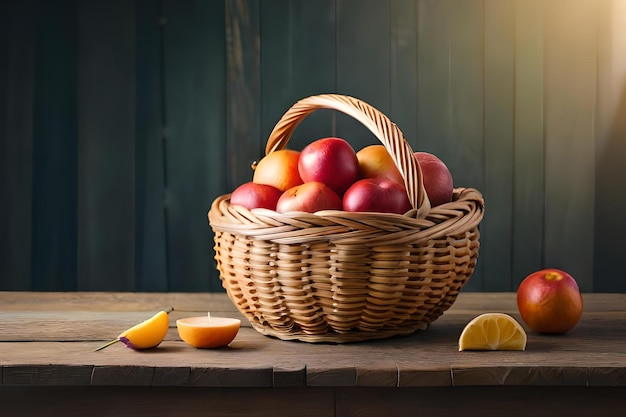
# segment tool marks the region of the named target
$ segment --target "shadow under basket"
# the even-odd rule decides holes
[[[284,148],[298,123],[316,109],[326,108],[344,112],[369,128],[388,150],[403,177],[413,209],[404,215],[330,210],[316,213],[283,213],[262,209],[249,210],[229,203],[228,193],[215,199],[207,216],[214,233],[214,250],[221,281],[230,299],[258,332],[284,340],[298,340],[308,342],[344,343],[406,335],[425,329],[454,303],[463,286],[474,271],[479,251],[479,226],[484,214],[484,202],[481,193],[471,188],[456,188],[451,202],[431,208],[424,189],[421,170],[408,143],[396,125],[369,104],[352,97],[337,95],[320,95],[306,98],[293,105],[279,121],[268,139],[266,154]]]

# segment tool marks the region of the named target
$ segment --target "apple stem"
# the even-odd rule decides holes
[[[550,281],[556,280],[560,280],[562,277],[562,275],[557,272],[552,271],[545,273],[545,278]]]
[[[172,307],[170,307],[165,310],[164,311],[168,314],[172,312],[173,310],[174,312],[174,308]]]
[[[120,341],[119,339],[115,339],[108,342],[100,347],[96,349],[95,350],[95,351],[99,351],[116,343]]]

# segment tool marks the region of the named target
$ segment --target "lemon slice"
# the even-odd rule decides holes
[[[525,350],[527,339],[526,333],[520,324],[511,315],[500,313],[484,313],[474,318],[466,325],[461,334],[459,340],[459,351],[470,350]]]
[[[101,350],[117,342],[121,341],[127,346],[136,350],[153,348],[157,346],[164,340],[169,328],[169,311],[161,311],[157,313],[152,317],[130,328],[123,332],[115,339],[95,350],[97,351]]]

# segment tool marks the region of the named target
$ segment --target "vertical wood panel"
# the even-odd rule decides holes
[[[485,189],[484,170],[484,131],[483,38],[483,0],[457,0],[449,4],[450,28],[450,102],[451,111],[449,123],[451,124],[449,141],[444,141],[439,155],[449,164],[456,186],[475,187],[483,193]],[[479,256],[477,266],[465,290],[471,290],[476,285],[485,288],[483,269],[485,265]],[[490,217],[486,216],[484,222],[488,223]]]
[[[35,63],[35,1],[12,2],[0,3],[0,173],[0,197],[3,201],[0,205],[0,289],[9,290],[31,290],[32,205],[33,135],[32,127],[34,69]]]
[[[593,0],[554,0],[547,3],[545,18],[545,160],[545,265],[568,270],[577,280],[582,291],[593,290],[594,186],[594,116],[595,110],[597,50],[597,3]]]
[[[226,80],[227,84],[226,97],[226,121],[227,125],[226,130],[228,173],[225,192],[230,192],[238,185],[250,180],[252,174],[249,163],[263,154],[264,145],[261,130],[261,78],[260,67],[261,55],[260,46],[261,41],[260,28],[260,3],[253,0],[242,1],[228,0],[226,4]]]
[[[9,168],[7,155],[10,148],[7,124],[7,114],[9,110],[8,87],[8,77],[9,55],[8,51],[9,33],[8,25],[9,19],[9,7],[8,2],[0,2],[0,58],[0,106],[0,195],[4,200],[8,200],[10,185],[10,179],[13,169]],[[14,216],[9,217],[12,205],[17,204],[13,198],[8,203],[0,205],[0,289],[30,289],[26,281],[20,285],[20,280],[15,271],[21,266],[14,265],[20,263],[22,267],[26,266],[30,270],[30,256],[23,256],[19,258],[12,257],[9,251],[14,239],[9,231],[11,220]],[[23,272],[18,276],[24,276]],[[27,237],[30,238],[30,232]]]
[[[451,162],[447,155],[442,155],[440,151],[443,147],[439,144],[448,141],[451,134],[448,121],[450,117],[449,64],[449,34],[448,9],[446,1],[439,1],[419,0],[418,5],[418,110],[417,124],[418,130],[416,149],[437,154],[448,164]],[[458,185],[463,181],[457,180]]]
[[[544,63],[544,0],[515,0],[515,80],[514,133],[515,137],[514,150],[514,190],[513,225],[512,290],[516,290],[522,280],[529,274],[541,268],[543,264],[544,186],[544,138],[543,99],[544,77],[543,73]]]
[[[596,113],[595,160],[595,208],[594,263],[594,292],[626,292],[626,273],[622,264],[624,243],[622,237],[626,235],[626,195],[623,191],[626,174],[626,165],[624,161],[626,152],[626,2],[619,0],[603,0],[600,5],[598,20],[598,104]]]
[[[584,291],[626,291],[626,280],[621,263],[621,236],[626,233],[623,156],[626,152],[626,7],[621,0],[319,0],[232,0],[217,2],[154,0],[77,2],[73,0],[0,1],[0,244],[0,289],[69,290],[222,291],[213,262],[212,235],[205,216],[213,199],[251,178],[250,162],[262,156],[269,131],[292,103],[308,95],[332,91],[357,96],[376,106],[398,124],[414,148],[438,154],[450,167],[457,186],[474,186],[485,194],[486,204],[478,268],[464,290],[513,291],[529,272],[552,265],[572,272]],[[290,146],[300,148],[320,136],[344,135],[356,149],[377,140],[349,116],[318,110],[299,127]]]
[[[430,1],[424,0],[419,3],[418,74],[418,149],[436,154],[447,164],[454,178],[455,186],[474,187],[484,193],[483,128],[483,41],[482,1]],[[483,263],[480,256],[475,272],[464,288],[469,291],[484,289],[482,274]]]
[[[336,59],[337,75],[337,92],[362,99],[389,116],[390,110],[390,51],[389,47],[391,40],[389,3],[376,0],[337,0],[337,55]],[[336,134],[350,142],[356,151],[366,145],[379,142],[371,132],[354,120],[343,114],[336,114]]]
[[[449,2],[448,14],[450,21],[449,67],[450,101],[450,117],[449,121],[451,136],[442,141],[440,155],[450,161],[452,172],[460,185],[474,187],[484,191],[484,145],[483,141],[484,105],[484,90],[483,21],[483,0],[456,0]]]
[[[134,1],[99,1],[78,3],[79,23],[79,78],[78,82],[79,128],[79,176],[78,203],[79,211],[78,256],[79,290],[131,290],[135,288],[135,183],[134,179],[135,163],[135,26]]]
[[[165,30],[165,72],[166,168],[168,245],[171,286],[171,291],[197,291],[218,290],[220,286],[212,256],[212,238],[208,224],[207,215],[212,200],[223,192],[226,177],[225,82],[225,56],[224,33],[225,10],[223,2],[190,1],[186,2],[166,1],[164,11],[168,21]],[[239,142],[237,152],[245,152],[245,146]]]
[[[166,243],[164,206],[164,171],[162,127],[163,118],[162,69],[162,19],[161,0],[138,0],[136,10],[136,157],[135,183],[136,201],[136,233],[135,248],[137,256],[135,261],[136,291],[168,291],[168,269]]]
[[[34,168],[32,190],[33,194],[32,205],[33,226],[32,233],[32,290],[77,290],[77,236],[76,212],[77,202],[77,140],[76,61],[76,33],[77,27],[74,3],[70,1],[50,2],[42,1],[38,3],[36,42],[37,53],[35,72],[33,119],[33,164]]]
[[[388,115],[392,121],[396,123],[413,149],[417,151],[417,104],[418,100],[417,81],[417,57],[418,53],[417,42],[417,0],[392,0],[390,14],[390,67],[390,107]]]
[[[481,238],[481,260],[484,267],[484,287],[492,291],[507,291],[511,289],[511,263],[513,188],[513,166],[514,64],[514,29],[515,9],[513,0],[487,0],[484,4],[484,95],[485,185],[482,191],[489,208],[488,215],[483,222]]]
[[[299,99],[312,95],[333,92],[335,88],[335,0],[327,0],[312,2],[304,0],[273,0],[264,2],[261,11],[261,115],[262,134],[261,139],[263,149],[271,131],[276,123],[288,108]],[[298,126],[288,146],[299,150],[316,139],[333,135],[333,115],[332,111],[318,110],[310,115]],[[275,24],[278,20],[287,24]]]

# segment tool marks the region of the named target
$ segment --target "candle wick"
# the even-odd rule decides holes
[[[209,325],[212,325],[211,315],[209,311],[207,314],[208,314]]]

